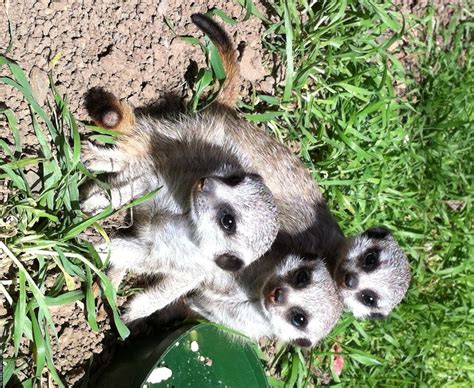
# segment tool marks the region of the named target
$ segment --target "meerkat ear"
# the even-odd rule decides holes
[[[372,312],[368,317],[369,319],[374,320],[383,320],[387,318],[387,316],[381,313]]]
[[[298,338],[292,341],[292,343],[293,345],[301,347],[305,347],[306,348],[311,347],[312,344],[310,340],[305,338]]]
[[[227,254],[222,254],[224,255],[219,255],[215,260],[216,263],[221,269],[232,272],[235,272],[239,270],[244,266],[244,261],[239,258],[233,255]]]
[[[391,234],[390,230],[383,226],[379,226],[377,227],[373,227],[366,230],[362,235],[367,237],[370,239],[383,239],[387,237],[387,236],[391,236]]]
[[[321,258],[320,256],[314,253],[307,252],[302,254],[301,253],[301,258],[306,261],[313,261],[320,260]]]

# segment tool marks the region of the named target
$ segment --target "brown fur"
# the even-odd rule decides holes
[[[106,129],[111,129],[122,134],[128,134],[135,124],[135,115],[132,107],[125,102],[119,100],[115,95],[100,88],[93,88],[85,95],[85,107],[96,125]]]

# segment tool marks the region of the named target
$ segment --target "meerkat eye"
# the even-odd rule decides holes
[[[377,305],[377,296],[373,291],[369,290],[363,290],[360,294],[360,299],[363,304],[368,307],[376,307]]]
[[[296,327],[301,328],[305,327],[307,323],[307,318],[305,314],[299,311],[292,311],[290,317],[291,324]]]
[[[224,231],[229,234],[235,232],[236,222],[235,223],[235,218],[231,213],[223,212],[220,216],[219,222]]]
[[[370,272],[375,270],[379,265],[379,252],[377,251],[368,251],[364,256],[362,262],[362,269],[366,272]]]
[[[295,273],[294,282],[294,287],[297,288],[303,288],[308,285],[309,281],[310,283],[311,276],[310,272],[305,268],[302,268]]]

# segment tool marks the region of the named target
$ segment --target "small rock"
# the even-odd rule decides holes
[[[43,36],[48,36],[50,31],[52,27],[53,26],[51,21],[49,20],[47,20],[43,25]]]
[[[273,94],[274,90],[273,84],[274,86],[275,82],[276,81],[272,78],[274,77],[266,77],[264,80],[259,83],[259,89],[263,92],[267,94]]]
[[[57,12],[61,11],[65,11],[68,8],[67,1],[52,1],[49,6],[50,9]]]
[[[169,5],[169,0],[161,0],[158,5],[157,10],[158,15],[161,16],[165,15],[168,9]]]
[[[49,79],[47,73],[38,67],[34,65],[29,76],[32,88],[33,95],[36,99],[40,105],[43,105],[46,99],[49,87]]]
[[[142,89],[141,96],[143,99],[147,100],[154,99],[152,98],[156,97],[156,90],[150,84],[146,84],[144,88]]]
[[[25,177],[27,182],[29,186],[33,191],[33,192],[37,192],[40,191],[39,184],[41,182],[37,173],[37,172],[32,169],[28,170]]]
[[[111,52],[100,59],[100,64],[103,70],[107,74],[114,74],[123,71],[127,66],[127,56],[123,52],[119,50],[113,49]]]
[[[447,200],[446,203],[452,212],[459,212],[463,210],[465,206],[466,203],[462,200]]]

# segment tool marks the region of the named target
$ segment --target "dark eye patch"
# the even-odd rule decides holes
[[[377,307],[378,300],[378,296],[374,291],[366,289],[367,290],[362,290],[358,295],[358,297],[361,303],[368,307],[372,308]]]
[[[221,179],[225,184],[229,186],[234,187],[238,185],[243,182],[244,178],[244,177],[243,173],[242,175],[234,175],[227,177],[221,178]]]
[[[295,327],[300,329],[304,329],[307,326],[308,322],[308,317],[306,313],[303,310],[294,308],[289,311],[288,315],[288,319],[291,324]]]
[[[360,258],[359,261],[359,265],[361,269],[365,272],[369,273],[375,270],[379,267],[380,263],[380,251],[377,249],[370,249],[364,253]]]
[[[295,289],[302,289],[304,288],[310,283],[311,279],[311,273],[309,269],[303,267],[299,269],[294,272],[292,284]]]
[[[298,338],[294,340],[293,339],[292,343],[297,346],[302,347],[310,347],[312,343],[311,342],[309,339],[303,338]]]

